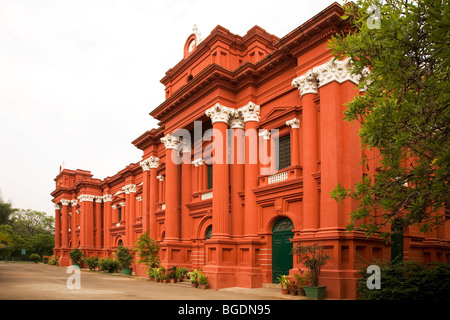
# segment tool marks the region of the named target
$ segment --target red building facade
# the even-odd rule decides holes
[[[160,243],[160,261],[164,267],[184,266],[190,269],[201,268],[208,276],[212,287],[259,287],[282,274],[292,274],[302,267],[290,251],[295,244],[319,241],[333,257],[322,271],[321,284],[328,285],[327,298],[355,299],[358,258],[390,258],[392,246],[375,237],[366,237],[363,233],[346,231],[349,213],[357,207],[355,202],[338,203],[330,197],[330,191],[339,183],[346,187],[353,186],[364,175],[374,175],[376,163],[366,168],[361,165],[363,154],[358,135],[358,125],[343,122],[344,103],[361,93],[357,86],[363,75],[352,75],[349,60],[334,61],[326,42],[337,32],[348,32],[349,27],[340,17],[344,12],[339,5],[333,4],[284,37],[279,38],[256,26],[241,37],[218,25],[203,41],[196,31],[187,39],[184,49],[184,59],[166,73],[161,82],[165,86],[166,100],[149,114],[159,121],[159,127],[146,132],[132,142],[143,152],[142,158],[109,178],[95,179],[89,171],[63,169],[55,179],[56,188],[53,194],[55,206],[55,255],[60,257],[60,265],[70,265],[68,252],[77,246],[88,256],[108,256],[121,244],[132,247],[136,238],[146,231]],[[412,228],[403,232],[403,250],[405,259],[446,262],[449,258],[450,226],[449,222],[441,228],[424,236]],[[143,266],[137,266],[136,275],[146,275]]]

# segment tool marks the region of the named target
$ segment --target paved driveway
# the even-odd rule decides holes
[[[170,284],[156,283],[144,278],[123,276],[119,274],[107,274],[82,270],[80,276],[81,289],[68,289],[67,280],[73,273],[67,273],[67,267],[59,267],[42,264],[0,263],[0,300],[256,300],[299,299],[299,297],[282,296],[277,289],[272,288],[250,289],[236,288],[216,290],[212,289],[205,290],[193,288],[187,283]]]

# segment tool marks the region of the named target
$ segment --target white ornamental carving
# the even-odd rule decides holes
[[[78,195],[78,199],[81,203],[82,202],[86,201],[93,202],[95,197],[94,195],[89,195],[83,194],[79,196]]]
[[[192,161],[192,164],[196,165],[194,166],[197,167],[200,165],[203,165],[204,164],[204,160],[200,158],[198,159],[196,159]]]
[[[56,210],[61,210],[61,205],[57,204],[54,205],[55,209]]]
[[[151,168],[157,168],[159,165],[160,159],[152,156],[140,162],[140,165],[144,172],[145,171],[150,171]]]
[[[134,194],[136,191],[136,185],[134,184],[129,184],[125,186],[121,189],[126,193],[124,194],[129,194],[133,192]]]
[[[61,199],[60,201],[63,206],[68,206],[70,204],[70,200],[65,199]]]
[[[179,143],[179,138],[170,134],[167,134],[165,137],[161,138],[161,142],[164,143],[166,149],[177,149],[177,147]]]
[[[236,110],[234,110],[234,112],[231,116],[229,122],[229,127],[232,129],[244,129],[244,119],[243,115],[242,110],[238,109]]]
[[[72,200],[71,201],[71,205],[74,206],[72,207],[77,206],[78,202],[78,200],[74,199]]]
[[[205,112],[207,116],[211,118],[211,121],[213,124],[217,122],[224,122],[228,124],[229,121],[232,115],[235,111],[235,109],[229,108],[222,105],[218,103],[217,103],[212,107],[210,108]]]
[[[339,83],[342,83],[346,81],[350,81],[356,84],[359,84],[360,75],[354,74],[352,72],[353,66],[350,58],[346,58],[340,61],[333,58],[326,63],[320,66],[313,68],[312,72],[316,75],[319,82],[319,88],[331,82],[335,81]]]
[[[95,198],[95,202],[98,203],[102,203],[103,199],[103,196],[96,196]]]
[[[259,121],[260,117],[260,106],[253,103],[254,102],[250,102],[245,106],[238,109],[242,112],[242,114],[244,121],[244,122],[253,121]]]
[[[111,202],[112,200],[112,195],[108,194],[104,194],[106,195],[103,195],[103,202]]]
[[[286,125],[290,126],[292,129],[299,128],[300,121],[296,118],[292,119],[288,121],[286,121]]]
[[[317,94],[317,89],[319,84],[318,82],[317,75],[311,70],[310,70],[301,76],[296,78],[292,81],[291,85],[297,88],[298,88],[301,97],[302,96],[309,93],[316,94]]]
[[[269,140],[270,138],[270,132],[266,129],[263,130],[258,133],[259,137],[261,137],[265,140]]]

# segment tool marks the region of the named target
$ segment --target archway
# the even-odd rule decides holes
[[[290,219],[286,217],[282,217],[275,222],[272,229],[272,280],[274,283],[278,282],[277,278],[282,275],[289,275],[289,270],[293,268],[293,256],[292,251],[293,245],[290,239],[292,239],[294,235],[293,231],[294,227],[293,223]]]

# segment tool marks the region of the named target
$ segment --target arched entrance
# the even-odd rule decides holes
[[[288,217],[283,217],[275,222],[272,231],[273,231],[272,238],[272,280],[275,284],[278,282],[277,278],[282,275],[289,275],[289,270],[293,268],[293,256],[292,251],[293,245],[290,239],[292,239],[294,235],[293,231],[294,227],[292,222]]]

